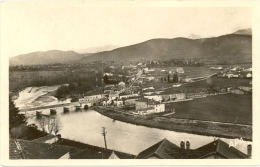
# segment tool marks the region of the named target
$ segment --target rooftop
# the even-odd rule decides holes
[[[32,142],[44,143],[48,140],[55,138],[58,138],[54,135],[53,135],[50,134],[46,135],[42,137],[32,140]]]
[[[171,142],[166,139],[164,139],[162,140],[148,148],[141,152],[137,155],[136,159],[145,159],[153,156],[158,158],[161,159],[173,159],[180,158],[180,150],[181,150],[178,146]]]
[[[19,139],[13,140],[15,139],[12,139],[8,142],[10,142],[9,147],[9,155],[10,159],[58,159],[67,153],[71,153],[77,150],[75,147],[61,145],[42,143],[25,140]]]
[[[247,155],[245,154],[233,147],[228,145],[228,144],[223,141],[219,139],[212,142],[201,147],[196,149],[197,156],[200,158],[202,158],[206,155],[209,155],[213,153],[217,153],[218,154],[224,158],[231,159],[238,159],[247,158]]]
[[[71,155],[71,159],[99,159],[103,158],[104,159],[108,159],[112,153],[114,151],[114,154],[117,155],[118,158],[123,159],[132,159],[136,156],[134,155],[117,151],[109,149],[107,149],[100,147],[87,144],[74,141],[67,139],[61,138],[63,139],[59,140],[57,144],[61,145],[65,145],[74,147],[78,148],[77,152],[73,152]]]
[[[223,158],[232,159],[241,159],[248,158],[248,156],[235,148],[229,145],[223,141],[219,139],[214,141],[199,148],[195,149],[182,149],[178,146],[173,143],[172,143],[166,139],[164,139],[146,149],[138,154],[136,158],[139,159],[146,159],[150,157],[156,157],[160,159],[202,159],[207,156],[212,155],[218,154],[219,155]]]

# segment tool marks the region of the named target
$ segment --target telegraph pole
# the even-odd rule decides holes
[[[107,149],[106,136],[107,132],[105,127],[102,127],[102,134],[104,138],[105,148]]]

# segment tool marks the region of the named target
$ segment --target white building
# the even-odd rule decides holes
[[[181,100],[186,99],[186,94],[184,93],[178,93],[174,94],[170,94],[162,95],[162,99],[165,101],[174,100]]]
[[[110,93],[108,99],[110,100],[114,100],[119,98],[119,95],[116,91],[115,93]]]
[[[142,113],[147,113],[145,114],[151,113],[155,113],[164,112],[165,110],[165,104],[159,103],[155,101],[148,100],[146,101],[147,100],[141,101],[140,100],[135,102],[136,107],[136,111]]]
[[[119,98],[121,99],[126,98],[124,99],[140,96],[137,94],[129,94],[125,95],[120,95]]]
[[[163,99],[161,95],[151,95],[149,96],[144,96],[144,98],[151,100],[157,101],[158,102],[162,102]]]
[[[179,68],[177,68],[176,71],[178,73],[184,73],[184,69],[181,67]]]
[[[119,81],[118,86],[123,87],[125,87],[126,83],[125,85],[125,82],[120,82]]]
[[[106,96],[103,94],[98,94],[98,95],[84,96],[84,98],[79,99],[79,102],[82,103],[95,103],[99,101],[100,100]]]
[[[252,78],[252,74],[250,73],[249,73],[245,76],[248,78]]]
[[[131,105],[136,104],[136,100],[138,99],[126,99],[125,101],[125,105]]]
[[[114,106],[115,104],[118,108],[119,107],[123,106],[123,101],[121,100],[116,100],[115,102],[114,100]]]

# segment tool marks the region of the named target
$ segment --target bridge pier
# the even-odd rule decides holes
[[[89,108],[89,107],[86,103],[84,106],[85,111],[86,110],[90,109]]]
[[[57,113],[56,109],[50,109],[50,115],[56,115]]]
[[[37,119],[41,119],[42,117],[42,113],[40,111],[36,111],[36,117]]]
[[[63,113],[65,114],[70,112],[70,109],[67,107],[63,107]]]
[[[76,107],[76,111],[80,111],[81,110],[81,106],[74,106]]]

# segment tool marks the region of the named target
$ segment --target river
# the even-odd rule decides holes
[[[101,133],[102,131],[102,127],[105,127],[107,131],[106,139],[108,148],[116,150],[133,154],[137,154],[141,151],[161,140],[165,138],[174,143],[178,145],[182,141],[190,141],[192,150],[213,141],[215,137],[211,136],[207,136],[191,134],[159,129],[140,126],[135,125],[119,121],[115,121],[95,111],[91,110],[82,110],[82,112],[78,112],[72,111],[68,114],[63,114],[60,110],[56,116],[60,123],[61,128],[59,132],[63,138],[65,138],[93,145],[104,147],[104,139]],[[242,141],[238,139],[232,139],[220,138],[230,144],[235,145],[236,148],[246,153],[247,148],[247,144],[252,143],[247,141]],[[38,124],[35,117],[30,116],[27,120],[29,124],[34,123]],[[36,98],[39,100],[42,98]]]

